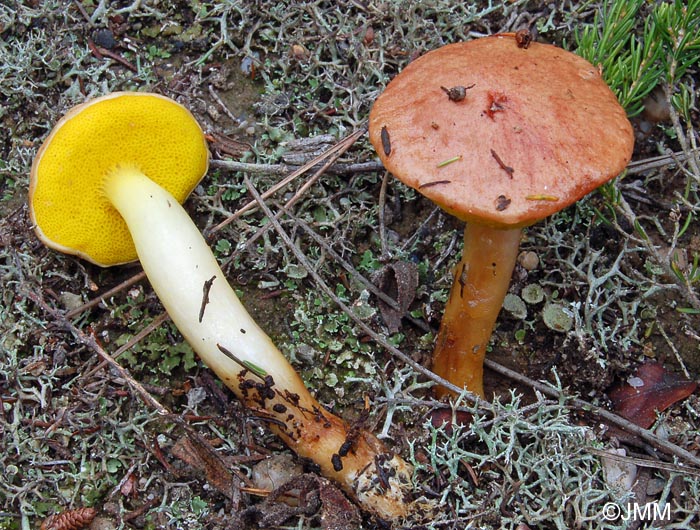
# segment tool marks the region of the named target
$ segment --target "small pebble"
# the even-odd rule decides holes
[[[615,459],[602,456],[601,461],[605,478],[608,485],[613,487],[622,492],[627,492],[632,488],[637,476],[638,469],[635,464]],[[626,451],[622,448],[616,449],[612,448],[605,451],[614,456],[626,456]]]
[[[59,300],[60,302],[66,310],[74,310],[82,306],[84,302],[81,296],[77,294],[65,291],[62,291],[59,296]]]
[[[117,43],[111,31],[107,29],[98,29],[94,34],[94,43],[98,46],[110,50],[116,47]]]
[[[539,265],[539,258],[536,252],[532,251],[522,251],[519,255],[517,259],[518,263],[526,270],[531,271],[536,269]]]
[[[263,460],[253,466],[251,476],[252,481],[257,488],[273,491],[303,473],[303,468],[290,454],[275,454]]]

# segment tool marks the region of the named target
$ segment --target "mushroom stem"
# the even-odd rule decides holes
[[[455,270],[455,278],[441,323],[434,353],[433,371],[442,377],[483,397],[483,363],[489,340],[508,288],[517,257],[522,229],[499,229],[473,223],[467,223],[464,235],[464,248],[462,258]],[[449,392],[440,386],[436,391],[440,396]]]
[[[127,223],[141,263],[154,290],[181,333],[201,358],[244,403],[268,419],[270,426],[298,455],[312,460],[319,465],[323,474],[335,480],[367,509],[385,519],[391,519],[405,514],[407,509],[403,494],[410,484],[410,467],[398,457],[388,453],[382,443],[369,432],[353,428],[323,408],[308,392],[301,379],[285,358],[247,312],[228,283],[208,245],[184,209],[170,194],[135,168],[121,167],[106,178],[103,187],[105,195]]]

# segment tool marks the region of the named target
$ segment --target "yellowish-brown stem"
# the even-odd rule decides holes
[[[455,278],[443,317],[434,352],[432,371],[458,386],[463,387],[483,397],[483,362],[487,346],[508,288],[518,252],[522,229],[498,229],[471,223],[465,227],[463,256],[455,271]],[[440,386],[437,390],[438,395],[445,395],[448,391]]]

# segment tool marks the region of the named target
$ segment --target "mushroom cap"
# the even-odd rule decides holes
[[[425,54],[411,63],[393,79],[376,101],[370,113],[369,136],[385,167],[398,178],[462,220],[503,228],[525,227],[566,207],[621,172],[631,158],[634,142],[633,131],[624,111],[596,68],[584,59],[555,46],[533,42],[527,48],[518,46],[513,34],[500,34],[461,43],[450,44]],[[462,92],[464,99],[451,97]],[[465,91],[452,89],[465,86]]]
[[[191,113],[179,103],[158,94],[131,92],[116,92],[86,102],[70,110],[55,126],[40,148],[32,164],[29,189],[30,213],[37,235],[47,246],[69,254],[74,254],[101,266],[108,266],[136,260],[137,254],[126,223],[104,194],[102,187],[105,178],[119,169],[137,169],[169,192],[182,203],[207,172],[209,155],[203,132]]]

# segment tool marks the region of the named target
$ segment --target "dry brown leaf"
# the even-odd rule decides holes
[[[191,434],[186,436],[181,437],[172,449],[172,454],[198,471],[203,472],[206,477],[207,482],[219,491],[228,497],[232,496],[232,486],[233,476],[223,461],[217,453],[206,440],[197,436]]]
[[[395,333],[399,331],[402,317],[408,310],[415,297],[419,279],[417,264],[410,262],[397,262],[387,265],[379,272],[378,288],[397,302],[398,306],[397,310],[379,299],[378,303],[381,315],[390,333]]]
[[[694,392],[697,387],[696,383],[667,370],[660,364],[653,362],[648,362],[639,367],[633,377],[615,387],[609,392],[609,396],[613,403],[615,411],[621,416],[644,428],[650,428],[656,420],[656,411],[661,412],[677,402],[684,399]]]

